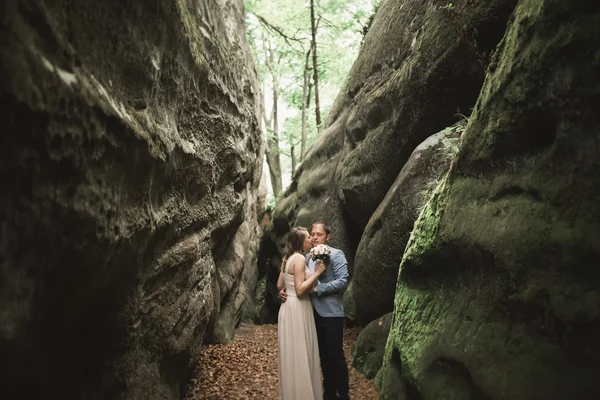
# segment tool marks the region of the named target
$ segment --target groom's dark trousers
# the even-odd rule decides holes
[[[324,391],[323,396],[324,400],[340,399],[345,400],[349,399],[349,381],[347,365],[343,350],[343,333],[344,317],[321,317],[315,310],[314,314],[319,346],[321,365],[324,381]]]

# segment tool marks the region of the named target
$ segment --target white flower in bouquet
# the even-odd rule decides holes
[[[325,264],[329,261],[331,253],[330,247],[328,245],[324,244],[320,244],[310,249],[310,256],[313,261],[322,260]]]

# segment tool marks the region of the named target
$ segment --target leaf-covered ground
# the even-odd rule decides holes
[[[277,331],[277,325],[242,325],[236,333],[236,337],[233,343],[229,345],[209,345],[203,347],[196,374],[196,378],[191,381],[186,398],[195,400],[214,399],[278,399],[278,387],[277,364],[278,360]],[[350,371],[350,396],[354,399],[377,399],[378,397],[371,381],[351,367],[351,361],[350,350],[360,332],[360,328],[347,328],[344,332],[344,347]]]

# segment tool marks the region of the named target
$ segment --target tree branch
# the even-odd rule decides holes
[[[319,21],[321,21],[322,20],[326,25],[327,26],[337,29],[339,29],[339,27],[332,22],[325,18],[320,15],[319,16]]]
[[[257,14],[253,13],[253,14],[259,21],[262,24],[268,29],[276,33],[281,36],[290,47],[296,51],[299,52],[290,42],[291,41],[299,42],[303,49],[304,48],[302,40],[295,37],[291,37],[286,34],[278,27],[274,25],[269,22],[263,17]],[[303,53],[305,51],[300,51]]]

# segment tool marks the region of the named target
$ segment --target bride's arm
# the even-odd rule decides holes
[[[298,296],[300,296],[312,290],[315,282],[325,269],[320,267],[306,280],[306,265],[303,259],[298,258],[293,262],[294,274],[294,279],[295,289]]]
[[[283,273],[287,259],[287,256],[283,258],[282,261],[280,268],[280,272],[277,283],[277,290],[279,291],[284,288],[285,285],[284,280]]]

